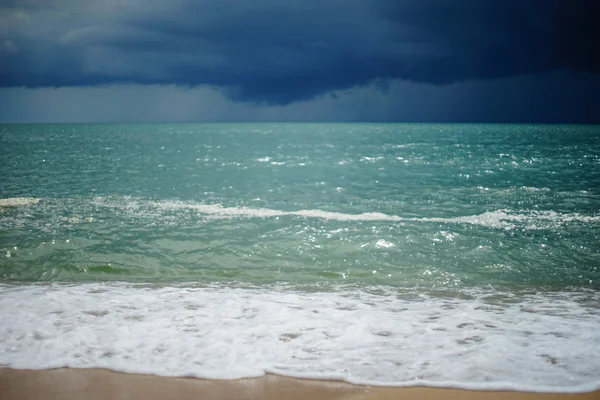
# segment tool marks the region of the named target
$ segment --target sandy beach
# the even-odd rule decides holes
[[[208,380],[189,378],[168,378],[159,376],[127,374],[99,369],[59,369],[38,371],[22,370],[15,370],[3,368],[0,372],[0,396],[3,400],[24,399],[66,400],[75,399],[103,400],[110,399],[126,399],[130,400],[143,399],[218,399],[222,400],[271,399],[330,399],[359,400],[417,399],[480,399],[489,400],[502,399],[525,400],[568,399],[600,399],[600,392],[580,394],[551,394],[508,392],[486,392],[417,387],[413,388],[400,388],[357,386],[341,382],[298,379],[272,375],[257,378],[234,380]]]

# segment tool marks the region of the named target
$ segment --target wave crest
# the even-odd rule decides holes
[[[6,207],[21,206],[34,204],[38,203],[40,199],[36,198],[24,197],[15,197],[13,198],[6,198],[0,199],[0,207]]]

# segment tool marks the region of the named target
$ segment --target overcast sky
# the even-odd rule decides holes
[[[117,0],[0,0],[0,122],[173,121],[404,121],[565,122],[600,123],[600,49],[599,8],[595,0]]]

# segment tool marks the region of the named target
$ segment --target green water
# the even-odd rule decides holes
[[[154,124],[46,125],[0,125],[0,199],[33,198],[30,204],[0,207],[0,282],[58,281],[213,282],[357,284],[436,288],[492,287],[549,288],[600,288],[600,127],[571,125],[383,124]]]

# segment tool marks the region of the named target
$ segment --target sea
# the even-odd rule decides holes
[[[102,368],[123,372],[219,379],[231,379],[275,374],[293,377],[342,380],[355,384],[553,392],[582,392],[600,389],[600,125],[314,123],[237,123],[199,124],[0,124],[0,366],[17,369]]]

